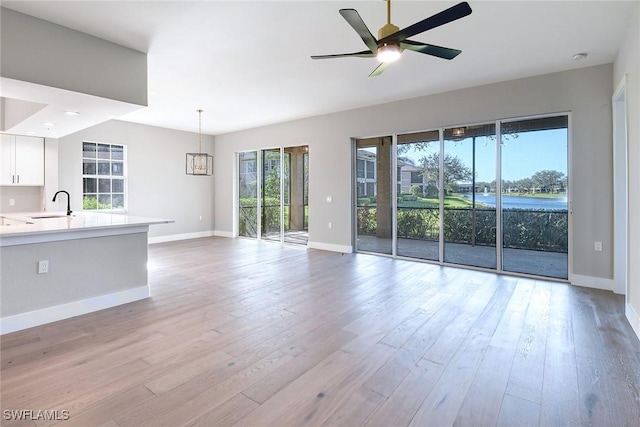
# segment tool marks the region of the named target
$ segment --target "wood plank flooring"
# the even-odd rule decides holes
[[[535,426],[637,426],[640,419],[640,344],[624,317],[623,297],[606,292],[541,281],[359,254],[341,254],[241,239],[206,238],[150,246],[149,262],[152,298],[1,337],[2,426],[280,426]],[[69,420],[7,420],[8,411],[31,410],[33,419],[39,410],[68,411]]]

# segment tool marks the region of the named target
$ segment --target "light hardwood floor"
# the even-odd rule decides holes
[[[286,426],[329,425],[356,426],[545,425],[637,426],[640,419],[640,345],[623,315],[623,298],[612,293],[547,282],[366,255],[340,254],[248,240],[209,238],[150,246],[150,299],[1,337],[2,410],[46,410],[69,410],[70,420],[58,422],[64,426]],[[45,420],[17,422],[2,420],[2,425],[55,425]]]

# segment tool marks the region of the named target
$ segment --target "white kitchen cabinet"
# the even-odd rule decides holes
[[[1,145],[1,160],[0,185],[40,186],[44,186],[44,139],[40,137],[18,136],[14,135],[2,134]]]

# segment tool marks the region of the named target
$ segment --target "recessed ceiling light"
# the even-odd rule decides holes
[[[53,127],[56,125],[53,123],[49,122],[45,122],[41,124],[44,126],[49,127]]]
[[[585,59],[588,57],[588,53],[584,52],[580,52],[582,53],[577,53],[573,55],[573,59],[576,61],[580,61]]]
[[[80,114],[79,112],[75,111],[65,111],[65,114],[71,116],[79,116]]]

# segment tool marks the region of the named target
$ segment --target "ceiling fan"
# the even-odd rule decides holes
[[[311,56],[312,59],[323,59],[349,57],[362,57],[366,58],[375,57],[381,62],[369,76],[376,76],[381,74],[389,64],[399,58],[403,50],[410,50],[450,60],[456,57],[462,51],[454,49],[408,40],[408,38],[434,28],[464,17],[471,14],[472,10],[467,2],[462,2],[454,6],[401,30],[391,23],[391,0],[387,0],[387,23],[378,32],[378,40],[373,36],[359,14],[355,9],[342,9],[338,11],[358,34],[369,49],[359,52],[340,54]]]

